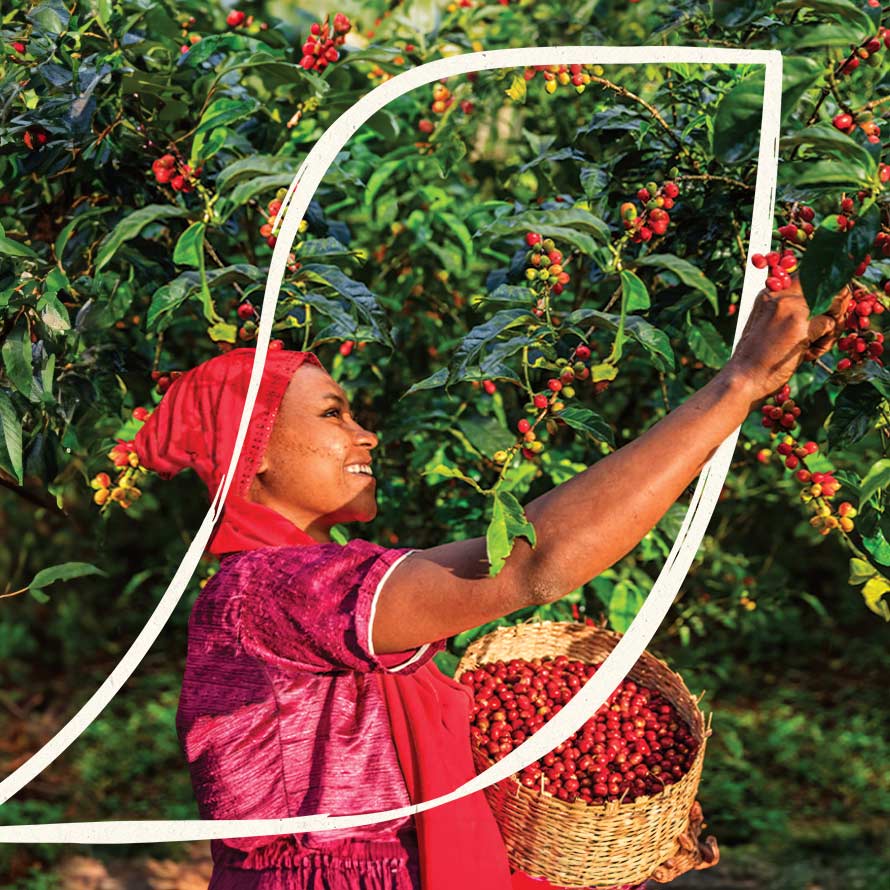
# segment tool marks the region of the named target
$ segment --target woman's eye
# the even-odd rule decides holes
[[[332,413],[337,413],[338,415],[341,411],[342,410],[338,408],[332,408],[327,411],[324,416],[327,416]]]

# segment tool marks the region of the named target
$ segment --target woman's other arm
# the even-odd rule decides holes
[[[533,550],[524,538],[518,538],[499,575],[489,578],[485,537],[457,541],[411,554],[396,566],[381,590],[372,629],[373,646],[378,653],[399,652],[452,635],[530,605],[555,601],[595,577],[633,549],[688,486],[724,439],[742,423],[757,402],[783,386],[802,360],[815,358],[830,348],[849,299],[849,291],[839,295],[828,314],[809,319],[808,307],[796,280],[787,291],[760,294],[732,359],[710,382],[638,438],[525,506],[526,514],[535,527],[537,543]]]

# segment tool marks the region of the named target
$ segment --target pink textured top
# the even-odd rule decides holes
[[[321,813],[343,815],[401,807],[410,803],[397,757],[377,675],[384,670],[412,673],[445,646],[445,639],[404,653],[380,655],[373,652],[371,629],[377,598],[391,569],[413,549],[389,549],[358,538],[344,545],[333,543],[291,547],[268,547],[227,555],[196,601],[189,621],[187,661],[176,722],[202,819],[280,818]],[[210,890],[416,890],[419,886],[413,816],[353,829],[211,842],[215,867]]]

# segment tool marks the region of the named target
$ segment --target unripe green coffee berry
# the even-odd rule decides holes
[[[497,463],[502,464],[506,462],[508,458],[508,454],[505,450],[500,450],[494,453],[493,460]]]
[[[658,185],[655,181],[651,181],[645,185],[649,192],[654,195],[658,190]]]
[[[530,267],[526,269],[525,274],[526,279],[530,281],[536,280],[538,276],[538,273],[536,269]]]
[[[564,357],[560,357],[556,359],[556,365],[559,367],[563,367],[568,364],[568,360]]]
[[[537,454],[541,452],[545,446],[539,439],[528,444],[527,447],[533,452]]]
[[[575,394],[575,389],[571,386],[565,386],[562,391],[563,395],[568,398],[574,398]]]

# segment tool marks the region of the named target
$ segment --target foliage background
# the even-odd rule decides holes
[[[207,506],[197,477],[147,481],[132,508],[98,511],[88,480],[111,467],[106,455],[114,439],[133,437],[132,410],[159,400],[150,372],[189,368],[238,335],[237,304],[262,295],[271,250],[259,233],[268,205],[327,126],[384,75],[457,51],[554,44],[675,44],[781,49],[786,59],[778,225],[796,200],[813,205],[828,237],[841,194],[871,188],[859,232],[887,227],[887,201],[876,176],[884,145],[832,132],[831,118],[841,110],[886,110],[888,49],[846,77],[837,66],[880,27],[882,8],[843,0],[773,3],[548,2],[315,6],[252,4],[253,25],[228,28],[225,9],[147,1],[64,3],[12,4],[3,17],[2,45],[24,40],[27,53],[4,52],[0,122],[0,330],[2,334],[0,482],[1,573],[7,594],[24,589],[42,568],[79,561],[104,572],[9,596],[0,603],[0,742],[5,775],[21,763],[73,715],[121,657],[158,601]],[[313,349],[381,437],[377,460],[380,513],[372,525],[337,532],[415,548],[487,533],[492,500],[437,467],[450,467],[486,488],[499,478],[494,451],[510,447],[525,406],[523,361],[538,391],[579,338],[564,318],[574,310],[605,310],[620,284],[615,252],[645,286],[637,313],[656,333],[628,340],[608,389],[578,383],[576,404],[596,413],[582,424],[553,427],[540,457],[518,460],[501,485],[524,503],[635,437],[711,378],[728,354],[746,255],[758,117],[756,72],[743,66],[609,67],[579,96],[570,85],[547,94],[541,72],[526,83],[519,69],[448,81],[456,102],[441,116],[431,112],[431,88],[402,97],[357,133],[320,188],[279,312],[276,334],[292,347]],[[849,583],[846,540],[815,534],[790,473],[754,458],[771,440],[755,414],[749,420],[704,546],[654,647],[716,711],[701,797],[730,879],[786,888],[874,886],[886,874],[889,807],[886,626]],[[201,580],[196,577],[165,633],[125,688],[77,743],[0,811],[2,823],[198,817],[173,724],[185,651],[186,621]],[[883,510],[886,376],[874,363],[850,376],[837,375],[837,353],[794,376],[804,435],[823,447],[815,469],[834,467],[860,512],[855,535],[845,537],[879,574],[888,563]],[[685,497],[625,560],[555,605],[505,619],[602,617],[625,629],[657,575],[686,507]],[[523,330],[493,324],[474,361],[458,362],[469,331],[529,298],[522,234],[545,223],[557,226],[559,249],[573,253],[572,283],[551,307],[564,324]],[[681,191],[667,234],[644,246],[623,242],[618,207],[653,177],[662,183],[674,166]],[[79,850],[36,845],[0,851],[5,887],[49,887],[61,859]],[[319,74],[298,66],[311,21],[339,10],[355,23],[340,59]],[[169,149],[202,168],[201,184],[185,195],[155,182],[150,163]],[[837,249],[813,251],[801,274],[825,292],[850,278],[854,262]],[[96,858],[182,855],[174,845],[162,849],[90,848]],[[591,333],[592,363],[607,361],[615,331],[603,324]],[[440,664],[446,671],[482,628],[454,638]],[[878,290],[889,272],[878,254],[861,280]],[[410,388],[451,367],[452,385]],[[605,491],[592,509],[621,511]],[[871,469],[870,497],[857,497]],[[652,254],[679,259],[641,264]],[[479,386],[496,379],[494,396]]]

